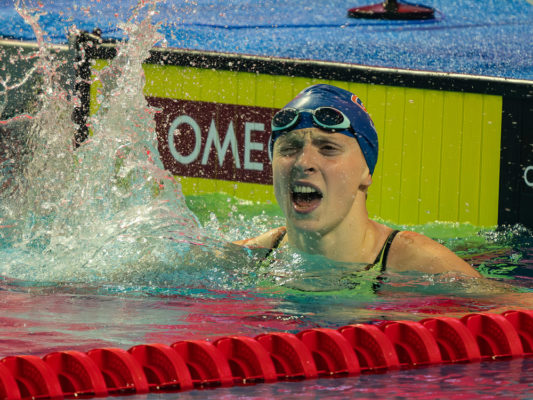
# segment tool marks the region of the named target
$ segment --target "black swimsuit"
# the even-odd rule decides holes
[[[389,235],[386,240],[382,248],[373,264],[369,267],[375,267],[381,272],[385,271],[386,267],[388,254],[392,243],[395,237],[400,231],[398,230],[393,230]]]

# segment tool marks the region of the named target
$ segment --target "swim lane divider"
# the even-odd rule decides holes
[[[157,392],[167,392],[313,378],[325,376],[354,376],[359,374],[443,363],[472,362],[503,358],[533,356],[533,311],[515,310],[502,313],[473,313],[460,318],[442,317],[429,318],[418,321],[381,321],[374,324],[353,324],[336,329],[312,328],[295,334],[282,332],[264,333],[253,338],[242,336],[226,336],[212,342],[201,340],[184,340],[168,345],[156,343],[136,345],[127,351],[119,348],[98,348],[85,353],[78,351],[63,351],[50,353],[41,358],[34,355],[7,356],[0,361],[0,399],[56,399],[82,397],[100,397]]]

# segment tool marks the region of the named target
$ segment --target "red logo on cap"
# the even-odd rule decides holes
[[[352,93],[351,100],[351,101],[361,107],[364,111],[368,113],[363,103],[359,97],[357,95],[353,94]]]

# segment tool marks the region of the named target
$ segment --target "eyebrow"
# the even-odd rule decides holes
[[[283,135],[278,139],[278,142],[282,144],[287,143],[302,143],[304,140],[302,136],[300,135],[292,134],[288,133]]]
[[[343,146],[343,143],[336,140],[334,136],[330,133],[318,135],[311,133],[311,144],[315,146],[319,146],[325,144],[329,144],[337,146]],[[283,135],[278,139],[281,145],[285,144],[294,145],[298,145],[302,146],[305,141],[304,136],[305,132],[294,133],[289,131],[287,134]]]
[[[312,137],[311,140],[312,144],[317,145],[325,144],[329,144],[342,145],[342,143],[338,142],[334,137],[326,136],[322,136],[318,137]]]

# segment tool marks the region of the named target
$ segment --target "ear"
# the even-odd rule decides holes
[[[368,188],[372,183],[372,176],[367,166],[366,166],[363,171],[361,178],[360,190],[367,192]]]

